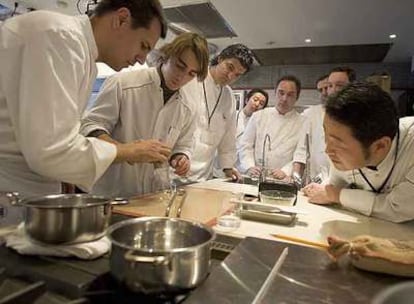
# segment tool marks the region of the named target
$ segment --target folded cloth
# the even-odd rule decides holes
[[[39,243],[32,240],[26,235],[23,225],[19,225],[14,231],[3,235],[4,242],[6,247],[9,247],[24,255],[42,255],[64,257],[74,256],[83,259],[94,259],[103,255],[109,251],[111,244],[110,240],[105,236],[95,241],[68,245],[51,245]]]

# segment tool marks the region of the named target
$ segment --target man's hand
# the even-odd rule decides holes
[[[170,162],[171,168],[172,166],[175,170],[174,173],[180,176],[185,176],[188,172],[190,168],[190,161],[188,157],[184,154],[183,154],[179,153],[181,154],[175,154],[171,157]]]
[[[311,183],[302,189],[303,193],[309,198],[309,202],[317,204],[323,204],[321,205],[336,203],[340,203],[339,199],[340,189],[332,185],[322,185],[315,183]]]
[[[157,140],[152,139],[150,140],[137,141],[133,142],[124,144],[118,144],[117,147],[118,148],[116,161],[126,161],[131,164],[132,163],[143,163],[166,162],[171,154],[171,148]]]
[[[226,168],[228,169],[223,169],[223,173],[224,172],[226,177],[230,177],[232,180],[237,181],[241,180],[242,178],[241,174],[239,173],[237,169],[233,168]]]
[[[286,178],[287,176],[287,174],[283,171],[280,169],[272,169],[270,173],[273,178],[281,180]]]
[[[256,166],[252,167],[251,167],[247,170],[247,174],[251,177],[259,177],[261,173],[261,168]]]

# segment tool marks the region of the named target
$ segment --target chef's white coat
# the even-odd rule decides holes
[[[283,115],[279,114],[275,107],[270,107],[253,113],[242,136],[238,153],[240,157],[241,169],[242,173],[246,173],[248,169],[254,166],[263,166],[263,147],[266,134],[270,135],[270,151],[268,142],[266,143],[265,152],[265,167],[269,169],[282,169],[287,175],[291,175],[291,163],[293,158],[293,154],[299,138],[299,132],[305,119],[304,115],[300,115],[295,109]]]
[[[328,183],[344,189],[340,191],[340,202],[345,207],[359,212],[365,215],[375,217],[394,222],[402,222],[414,219],[414,117],[407,117],[400,119],[400,138],[397,159],[394,169],[382,192],[378,194],[372,191],[370,187],[359,173],[358,170],[344,171],[338,171],[332,164]],[[384,160],[377,166],[377,170],[373,170],[366,168],[361,169],[375,189],[380,188],[392,168],[396,151],[396,141],[397,137],[395,137],[392,144],[392,147]],[[347,189],[353,182],[358,189]]]
[[[242,108],[241,110],[237,111],[236,116],[236,137],[237,141],[240,139],[243,134],[249,120],[251,116],[247,116],[244,112]]]
[[[218,163],[219,169],[233,168],[235,164],[236,154],[235,136],[236,130],[235,117],[236,119],[235,101],[230,87],[217,85],[209,72],[204,82],[206,91],[209,113],[207,113],[206,100],[204,93],[202,82],[193,81],[182,88],[193,98],[196,103],[198,115],[197,123],[197,127],[193,137],[193,148],[190,174],[187,180],[193,182],[206,180],[212,177],[215,153],[217,152]],[[218,98],[222,89],[222,93],[216,109],[209,124],[208,117],[212,112]]]
[[[114,145],[93,138],[89,139],[79,134],[81,114],[86,106],[97,71],[95,64],[98,53],[90,22],[87,16],[74,17],[46,11],[37,11],[8,19],[0,28],[0,191],[18,191],[23,196],[40,195],[61,192],[60,181],[76,184],[85,189],[89,189],[107,168],[116,156],[116,149]]]
[[[124,143],[139,140],[158,139],[172,147],[172,153],[185,153],[190,159],[191,155],[192,138],[195,126],[195,108],[185,93],[180,90],[171,97],[164,106],[163,92],[160,86],[160,78],[156,68],[150,68],[117,74],[106,80],[98,97],[95,104],[83,119],[81,131],[84,136],[94,130],[103,130],[111,135],[116,140]],[[154,165],[150,163],[144,163],[132,165],[125,163],[113,164],[93,188],[93,192],[99,194],[130,196],[155,191],[157,186],[156,176],[154,176]],[[162,169],[168,170],[168,166]]]
[[[306,146],[305,142],[306,134],[309,134],[310,170],[311,177],[315,177],[321,173],[322,180],[326,180],[328,176],[330,164],[329,159],[325,151],[325,139],[323,127],[323,121],[325,113],[323,105],[315,105],[317,106],[312,106],[304,112],[304,116],[307,118],[300,133],[300,138],[296,149],[294,155],[293,161],[306,164]]]
[[[239,152],[240,150],[241,139],[248,122],[251,117],[252,116],[248,116],[244,113],[243,109],[240,109],[236,114],[236,148],[237,152],[236,163],[235,167],[240,171],[242,171],[241,168]]]

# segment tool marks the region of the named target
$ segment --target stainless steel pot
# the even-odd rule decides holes
[[[17,194],[9,192],[8,196],[12,204],[16,204],[25,208],[24,221],[25,230],[29,237],[37,241],[50,244],[77,243],[92,241],[98,239],[104,235],[109,224],[111,213],[111,206],[114,204],[125,204],[129,202],[124,199],[112,199],[105,197],[86,194],[64,194],[40,196],[20,200]]]
[[[215,232],[210,228],[200,223],[174,218],[152,217],[144,217],[123,221],[111,226],[107,233],[112,243],[112,248],[110,258],[110,267],[112,275],[119,281],[134,291],[148,293],[164,293],[177,292],[195,287],[203,281],[209,273],[210,265],[210,254],[211,244],[215,237]]]

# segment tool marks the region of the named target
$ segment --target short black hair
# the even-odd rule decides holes
[[[376,140],[384,136],[387,136],[393,139],[397,132],[399,124],[398,112],[395,104],[390,95],[374,84],[366,82],[355,82],[349,84],[336,94],[329,96],[325,107],[327,115],[334,120],[349,127],[354,137],[366,148],[367,148]]]
[[[296,87],[297,99],[299,98],[301,90],[301,82],[296,76],[292,75],[285,75],[278,79],[278,80],[276,84],[276,88],[274,89],[277,89],[278,85],[283,81],[289,81],[294,82]]]
[[[321,81],[328,78],[329,76],[329,74],[326,74],[321,76],[316,80],[315,85],[316,85]]]
[[[253,63],[253,60],[254,56],[251,50],[246,46],[242,44],[234,44],[227,47],[221,51],[219,55],[215,56],[211,61],[210,65],[213,66],[217,65],[219,61],[219,59],[226,59],[233,58],[237,59],[240,63],[246,70],[247,73],[250,70]]]
[[[265,101],[264,108],[267,107],[269,97],[267,92],[261,89],[257,88],[250,90],[247,94],[245,99],[245,103],[244,104],[246,105],[248,101],[254,94],[258,93],[262,94],[265,98]]]
[[[165,39],[167,31],[167,23],[163,13],[162,7],[159,0],[101,0],[95,8],[93,14],[99,17],[104,15],[110,12],[115,11],[121,8],[126,8],[130,11],[133,21],[132,28],[136,29],[141,27],[145,28],[149,28],[151,23],[154,18],[158,19],[161,25],[161,38]]]
[[[338,72],[343,72],[347,74],[349,82],[354,82],[356,79],[356,75],[355,71],[351,68],[347,66],[339,66],[334,68],[330,71],[328,77],[331,73]]]

